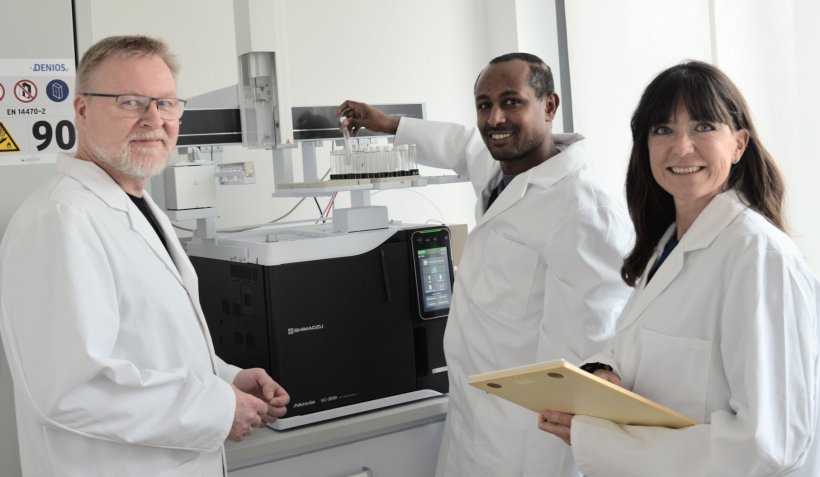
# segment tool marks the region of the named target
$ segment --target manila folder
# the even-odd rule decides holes
[[[696,422],[675,411],[587,372],[562,359],[469,376],[469,384],[538,413],[544,410],[550,410],[602,418],[623,424],[679,428],[694,425]]]

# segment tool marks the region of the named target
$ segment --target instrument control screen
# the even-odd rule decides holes
[[[421,317],[426,319],[444,316],[448,315],[452,296],[453,276],[448,229],[435,229],[433,230],[416,232],[412,236],[413,251],[415,259],[416,279],[419,302],[419,310]]]

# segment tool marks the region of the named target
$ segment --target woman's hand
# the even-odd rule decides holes
[[[574,415],[557,411],[545,410],[539,416],[539,429],[552,434],[563,440],[566,444],[571,445],[571,431],[572,419]],[[596,376],[616,385],[621,386],[621,380],[618,374],[612,371],[605,369],[597,369],[592,373]]]
[[[557,411],[545,410],[539,416],[539,422],[538,427],[543,431],[553,434],[563,440],[567,445],[571,445],[571,426],[574,415]]]

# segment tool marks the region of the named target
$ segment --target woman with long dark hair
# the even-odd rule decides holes
[[[775,163],[761,143],[743,96],[725,74],[710,64],[693,61],[671,67],[658,75],[647,87],[632,118],[633,145],[626,181],[627,202],[636,232],[636,243],[622,266],[622,278],[635,289],[619,321],[617,333],[604,352],[590,359],[584,368],[701,422],[683,429],[622,425],[589,416],[576,416],[548,410],[541,414],[539,427],[571,444],[575,460],[584,474],[598,477],[615,476],[736,476],[820,476],[820,440],[815,439],[818,417],[818,325],[820,287],[786,230],[783,217],[784,184]]]

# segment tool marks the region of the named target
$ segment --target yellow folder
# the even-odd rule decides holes
[[[698,423],[675,411],[587,372],[562,359],[469,376],[469,384],[538,413],[544,410],[553,410],[574,414],[598,417],[623,424],[682,428]]]

